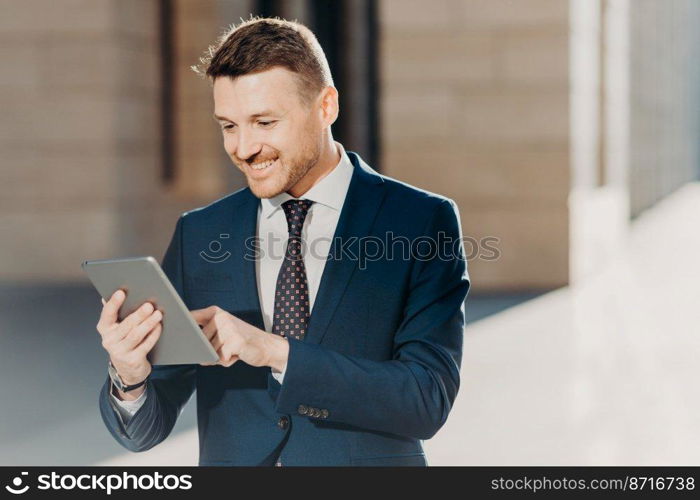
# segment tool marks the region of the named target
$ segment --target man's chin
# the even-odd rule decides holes
[[[286,172],[287,176],[280,176],[281,172],[277,172],[275,175],[262,179],[256,179],[246,176],[249,188],[254,195],[259,198],[272,198],[284,192],[287,192],[293,188],[308,171],[308,167],[305,171],[298,171]]]
[[[264,182],[252,181],[248,178],[248,184],[251,191],[257,198],[272,198],[280,194],[285,191],[284,186],[274,185],[270,183]]]

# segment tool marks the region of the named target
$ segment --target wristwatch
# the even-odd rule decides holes
[[[140,387],[146,383],[150,375],[145,379],[137,384],[129,385],[124,384],[110,360],[108,364],[108,370],[109,376],[112,382],[116,388],[122,392],[128,392],[135,389]]]

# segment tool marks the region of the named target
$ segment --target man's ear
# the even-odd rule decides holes
[[[331,125],[337,120],[339,109],[338,92],[336,88],[332,86],[328,86],[323,89],[319,97],[320,101],[320,105],[319,109],[321,114],[321,118],[323,123],[323,129]]]

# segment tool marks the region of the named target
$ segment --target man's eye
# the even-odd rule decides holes
[[[222,128],[224,130],[229,130],[233,128],[235,126],[231,124],[226,124],[228,125],[223,125]]]
[[[257,123],[263,127],[267,127],[270,126],[276,122],[274,121],[260,121]]]

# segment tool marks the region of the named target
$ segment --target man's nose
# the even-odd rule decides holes
[[[260,144],[251,133],[244,133],[239,133],[238,141],[235,153],[238,158],[242,160],[247,160],[259,152],[261,148]]]

